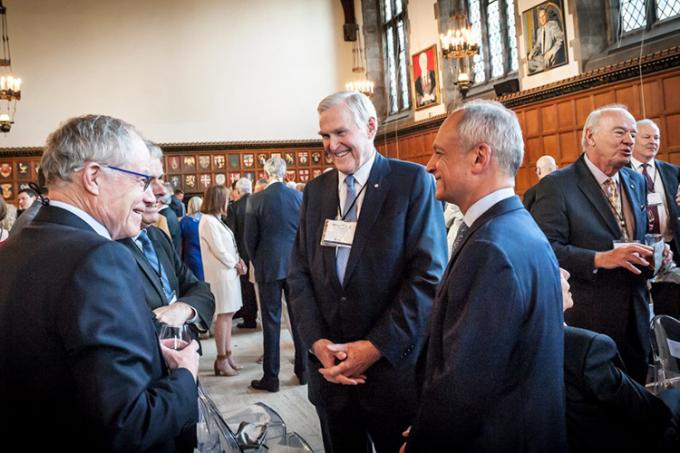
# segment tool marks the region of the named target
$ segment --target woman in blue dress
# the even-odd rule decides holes
[[[193,196],[188,203],[187,214],[182,219],[180,223],[182,235],[182,258],[185,264],[191,269],[198,279],[204,282],[204,274],[202,262],[198,229],[200,220],[202,216],[200,209],[203,200],[197,196]]]

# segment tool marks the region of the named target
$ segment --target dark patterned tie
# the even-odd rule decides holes
[[[648,224],[648,232],[654,234],[659,234],[660,232],[659,212],[658,205],[651,205],[647,204]],[[651,165],[645,162],[642,166],[642,174],[645,179],[648,193],[655,193],[654,182],[646,169]]]
[[[469,229],[465,222],[462,222],[458,230],[451,249],[451,257],[455,254],[457,250],[462,244],[464,240]]]
[[[356,200],[357,196],[354,184],[355,183],[355,179],[353,175],[348,175],[345,179],[345,183],[347,186],[347,190],[345,203],[343,211],[344,215],[344,220],[350,222],[355,222],[357,219],[357,208],[355,200]],[[341,284],[343,283],[347,264],[351,248],[349,247],[338,247],[336,254],[336,265],[338,278]]]
[[[145,229],[142,229],[139,235],[136,239],[149,263],[159,277],[160,277],[164,293],[168,303],[172,301],[173,297],[173,291],[164,268],[160,264],[156,251]]]

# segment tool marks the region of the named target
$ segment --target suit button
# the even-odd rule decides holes
[[[340,302],[346,302],[347,300],[347,298],[345,297],[341,297],[340,300]]]

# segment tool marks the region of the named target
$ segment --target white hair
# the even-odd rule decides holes
[[[83,167],[86,162],[92,161],[114,165],[123,165],[129,161],[131,156],[135,151],[134,144],[135,140],[144,140],[140,133],[130,124],[119,119],[102,115],[85,115],[67,120],[48,136],[40,165],[47,184],[53,183],[58,180],[71,181],[72,173]]]
[[[625,105],[621,104],[609,104],[594,110],[590,113],[585,122],[582,133],[582,150],[585,151],[587,147],[587,138],[588,130],[594,132],[598,127],[603,114],[613,112],[622,112],[634,120],[634,118],[630,113]]]
[[[638,121],[636,123],[637,126],[650,126],[654,127],[658,130],[660,130],[659,126],[652,120],[650,119],[645,118]]]
[[[246,178],[241,178],[236,182],[235,187],[241,193],[252,193],[252,183],[250,179]]]
[[[320,114],[338,105],[343,104],[347,107],[352,116],[357,127],[364,127],[368,122],[369,118],[374,118],[376,130],[378,125],[378,119],[375,107],[369,98],[362,93],[349,91],[342,91],[330,95],[324,98],[319,104],[316,111]]]
[[[557,169],[557,165],[555,160],[552,156],[548,155],[542,155],[536,162],[536,167],[542,170],[553,171]]]
[[[271,177],[281,179],[285,176],[286,170],[286,164],[285,160],[279,157],[272,157],[266,161],[264,165],[264,169],[265,173]]]
[[[202,198],[198,196],[194,196],[188,201],[187,206],[187,214],[189,215],[194,213],[195,212],[199,212],[201,207],[202,202]]]
[[[493,151],[492,158],[496,159],[499,169],[511,176],[515,175],[522,162],[524,150],[524,143],[520,126],[515,113],[496,101],[476,100],[467,103],[458,109],[462,114],[457,126],[460,141],[463,148],[468,150],[481,143],[486,143]]]
[[[157,145],[151,141],[145,140],[145,143],[148,149],[149,149],[150,155],[152,159],[157,159],[162,161],[163,157],[163,152],[161,148]]]

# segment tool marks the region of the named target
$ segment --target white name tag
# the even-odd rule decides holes
[[[322,236],[321,243],[322,246],[342,247],[351,247],[353,242],[354,235],[356,230],[357,222],[348,222],[340,220],[326,219]]]
[[[647,196],[647,202],[648,206],[662,205],[662,201],[661,194],[657,192],[649,192]]]

